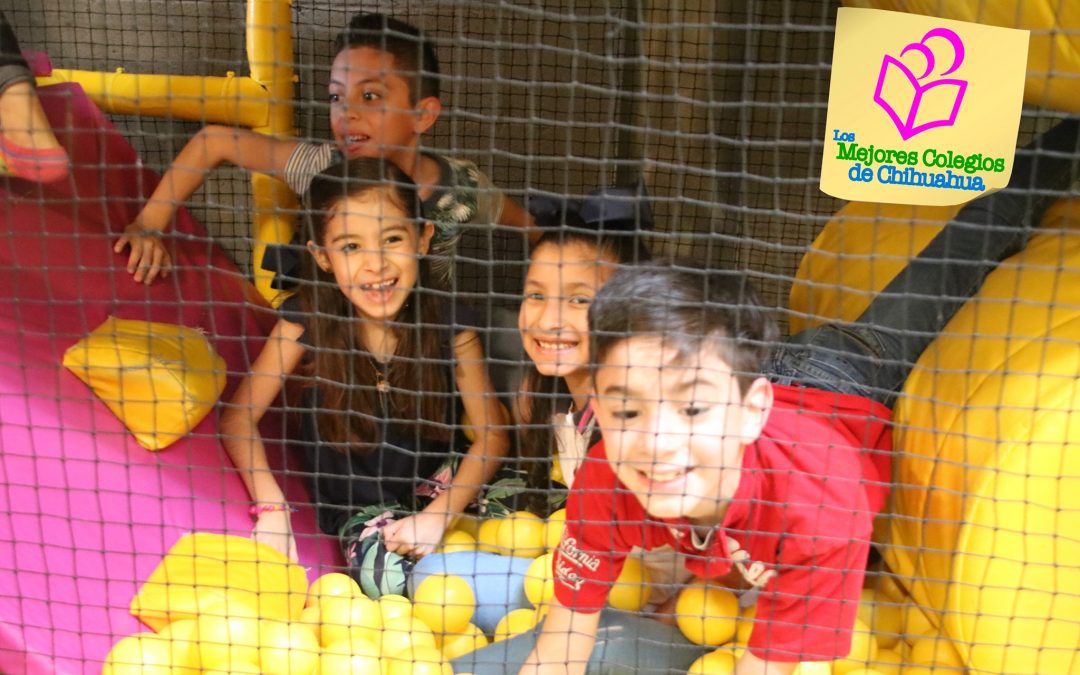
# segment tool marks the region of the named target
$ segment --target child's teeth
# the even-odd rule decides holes
[[[552,349],[556,350],[560,349],[569,348],[571,345],[571,343],[558,342],[559,343],[553,342],[538,341],[541,347],[545,349]]]
[[[650,480],[658,482],[665,482],[673,480],[682,475],[682,471],[670,471],[672,472],[654,473],[650,476]]]

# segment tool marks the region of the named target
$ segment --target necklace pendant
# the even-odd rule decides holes
[[[383,394],[389,393],[391,388],[389,383],[384,377],[380,376],[377,381],[376,386],[377,391]]]

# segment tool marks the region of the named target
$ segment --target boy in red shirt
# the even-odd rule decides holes
[[[653,548],[669,544],[686,555],[691,572],[756,594],[757,622],[735,673],[789,675],[800,661],[830,660],[847,655],[866,563],[874,514],[883,506],[889,481],[890,411],[895,395],[917,357],[999,261],[1020,249],[1048,206],[1075,180],[1079,122],[1071,118],[1038,138],[1035,152],[1017,156],[1010,188],[968,205],[878,297],[855,323],[823,326],[800,333],[770,355],[778,330],[744,276],[674,267],[625,268],[613,275],[594,300],[589,316],[596,413],[603,437],[579,470],[568,502],[566,530],[554,560],[556,598],[522,673],[583,673],[594,646],[601,609],[631,547]]]

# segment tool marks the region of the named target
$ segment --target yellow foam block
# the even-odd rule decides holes
[[[1048,216],[1043,225],[1064,229],[1037,233],[1025,250],[1005,262],[988,277],[978,295],[965,305],[918,361],[895,412],[897,460],[892,543],[885,556],[893,570],[914,581],[909,588],[916,602],[930,609],[973,672],[1080,673],[1080,582],[1080,518],[1080,385],[1080,209],[1072,219]]]
[[[950,19],[1031,31],[1024,98],[1026,103],[1071,112],[1080,112],[1080,3],[1060,0],[908,0],[843,0],[845,6],[901,11]]]
[[[199,330],[181,326],[111,317],[65,352],[63,364],[92,389],[95,393],[125,425],[143,448],[159,451],[185,435],[204,418],[216,403],[225,385],[225,363]]]
[[[307,593],[307,580],[304,570],[273,549],[248,538],[207,533],[197,533],[184,536],[172,547],[142,586],[130,605],[131,614],[156,631],[175,620],[196,618],[202,611],[233,612],[241,605],[252,609],[259,617],[282,620],[297,620],[303,609]]]

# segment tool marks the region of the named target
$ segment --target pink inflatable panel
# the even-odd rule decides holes
[[[202,327],[230,368],[226,399],[275,320],[274,313],[186,211],[177,218],[174,256],[178,271],[149,287],[134,283],[125,268],[127,256],[111,252],[117,234],[131,221],[159,179],[140,165],[135,152],[76,85],[58,85],[41,90],[41,100],[73,159],[73,176],[51,187],[0,177],[3,230],[0,234],[0,287],[9,299],[0,306],[0,673],[96,673],[114,641],[144,628],[127,612],[130,600],[169,547],[185,532],[200,530],[247,536],[251,528],[246,491],[216,438],[217,413],[212,413],[189,436],[157,454],[143,450],[88,388],[60,365],[63,351],[111,315]],[[341,562],[333,540],[318,533],[310,507],[295,516],[301,558],[312,577]],[[264,430],[280,467],[285,457],[279,425]],[[308,501],[302,483],[294,476],[286,485],[292,502]]]

